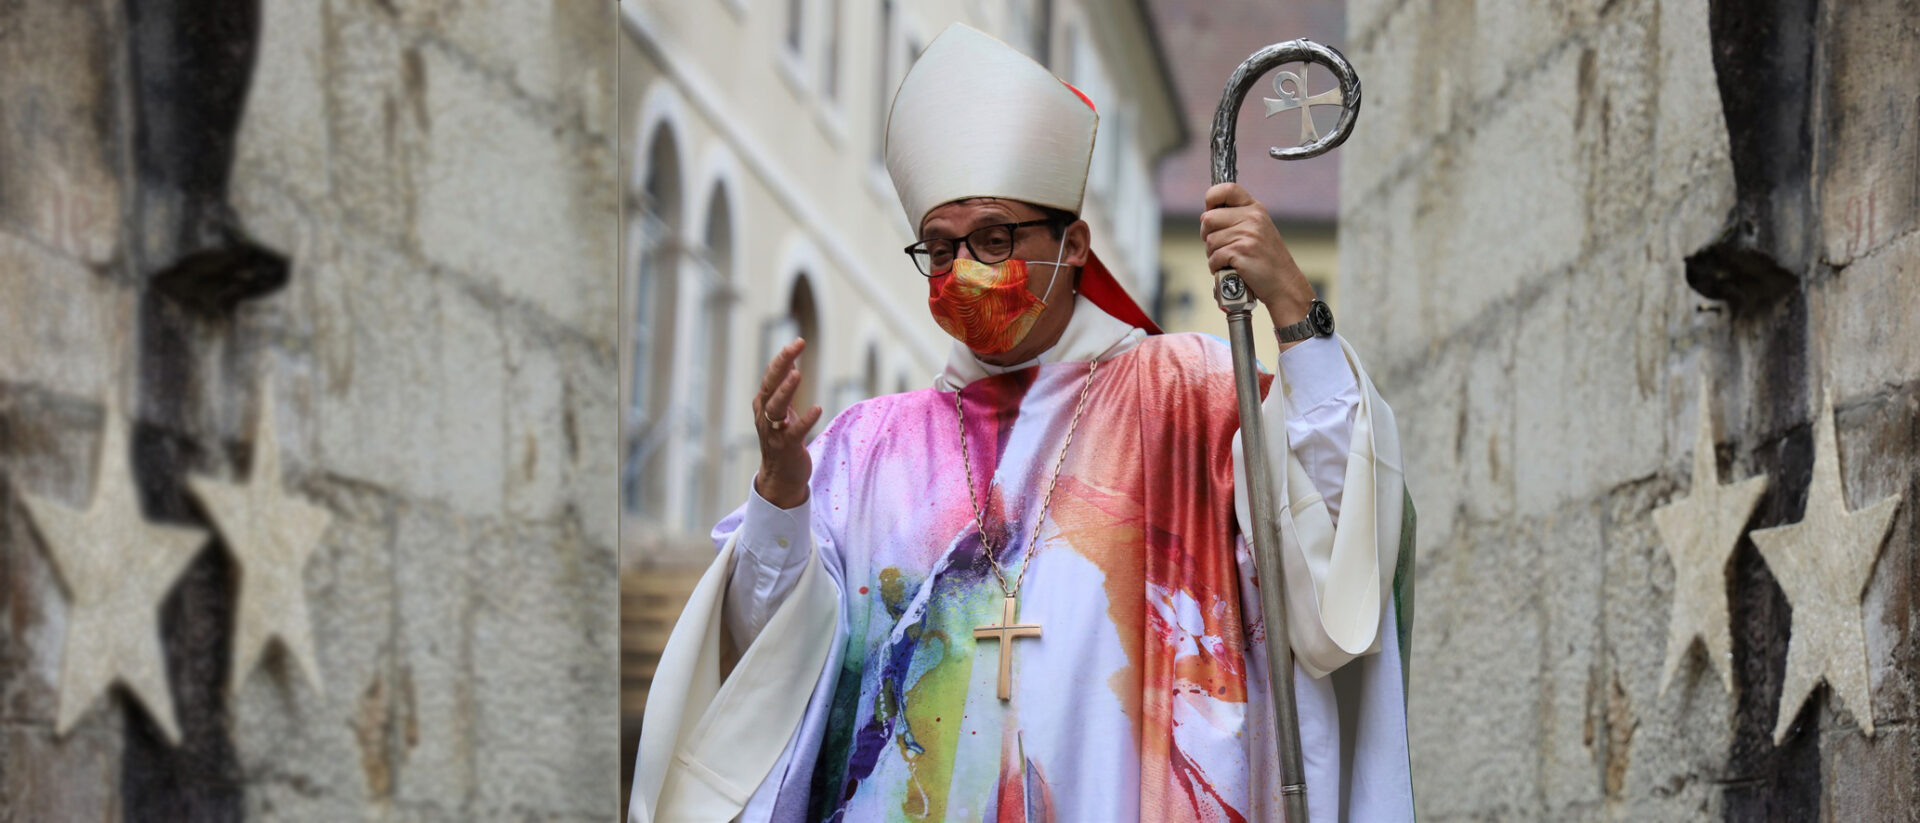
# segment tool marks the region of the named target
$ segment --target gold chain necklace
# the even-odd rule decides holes
[[[1025,560],[1012,584],[1008,583],[1005,571],[984,528],[984,509],[979,502],[971,469],[960,391],[955,391],[955,411],[969,494],[976,513],[976,528],[986,555],[1006,597],[1010,602],[1014,600],[1032,563],[1041,525],[1050,507],[1053,494],[1085,405],[1099,361],[1095,360],[1090,363],[1087,378],[1082,387],[1068,433],[1059,453],[1039,514],[1033,524]]]

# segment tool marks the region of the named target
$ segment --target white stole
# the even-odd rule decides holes
[[[644,712],[628,816],[629,823],[686,823],[730,820],[737,816],[773,768],[803,718],[813,690],[808,686],[818,680],[828,659],[840,619],[841,597],[810,541],[804,571],[793,589],[723,682],[721,675],[720,645],[724,597],[738,535],[736,531],[699,581],[663,652]]]
[[[1274,386],[1263,406],[1269,465],[1285,467],[1275,478],[1282,503],[1277,515],[1286,582],[1289,639],[1297,661],[1312,677],[1320,678],[1355,658],[1378,650],[1381,616],[1398,560],[1405,490],[1397,428],[1392,411],[1380,397],[1352,348],[1340,339],[1343,352],[1362,392],[1353,423],[1343,484],[1341,517],[1338,531],[1303,464],[1285,443],[1285,386]],[[1238,437],[1234,443],[1236,512],[1243,534],[1253,534],[1242,443]]]

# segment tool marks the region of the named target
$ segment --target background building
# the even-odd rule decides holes
[[[1211,124],[1230,74],[1253,52],[1269,44],[1303,37],[1344,50],[1346,3],[1341,0],[1303,0],[1299,2],[1201,2],[1197,0],[1153,0],[1151,5],[1158,34],[1176,59],[1171,62],[1186,121],[1195,129],[1192,139],[1160,166],[1156,183],[1162,211],[1160,264],[1163,272],[1161,292],[1151,296],[1153,313],[1166,331],[1197,331],[1225,337],[1225,321],[1212,294],[1213,281],[1199,225],[1206,191],[1211,185]],[[1337,221],[1339,202],[1339,151],[1306,161],[1277,162],[1266,155],[1268,145],[1297,145],[1299,115],[1290,112],[1266,120],[1258,97],[1272,94],[1269,81],[1257,84],[1243,107],[1236,137],[1239,151],[1238,182],[1267,207],[1297,263],[1339,319]],[[1322,69],[1312,69],[1309,76],[1313,93],[1332,87],[1334,80]],[[1325,108],[1315,118],[1321,130],[1331,129],[1336,115]],[[1272,360],[1273,345],[1268,337],[1263,359]]]
[[[1341,324],[1397,413],[1420,524],[1410,715],[1415,793],[1423,820],[1914,820],[1920,802],[1916,561],[1920,559],[1920,198],[1914,139],[1920,120],[1920,70],[1912,3],[1585,2],[1477,5],[1434,1],[1351,3],[1347,50],[1365,80],[1366,110],[1341,155]],[[1821,635],[1801,619],[1820,611],[1743,536],[1728,567],[1731,691],[1702,653],[1690,650],[1664,696],[1659,685],[1675,601],[1709,594],[1682,590],[1652,509],[1701,493],[1690,470],[1702,402],[1719,432],[1714,449],[1722,484],[1769,475],[1750,530],[1802,522],[1815,462],[1838,458],[1849,511],[1890,498],[1899,506],[1858,603],[1865,648],[1825,648],[1864,669],[1876,734],[1863,734],[1865,706],[1837,702],[1831,685],[1782,708],[1780,695],[1793,658],[1821,651]],[[1837,409],[1838,455],[1815,439],[1822,396]],[[1841,564],[1845,548],[1836,532],[1813,563]],[[1772,731],[1782,709],[1791,725],[1778,745]]]
[[[1084,210],[1100,254],[1124,285],[1145,303],[1158,290],[1159,210],[1153,185],[1155,166],[1188,133],[1144,7],[1136,3],[1059,0],[791,0],[787,2],[626,0],[621,5],[620,113],[625,207],[621,360],[622,470],[626,747],[629,767],[646,681],[690,579],[712,557],[711,526],[744,500],[759,458],[749,404],[773,351],[797,334],[808,339],[801,405],[820,403],[829,416],[863,398],[929,386],[944,360],[949,340],[926,315],[926,283],[900,249],[914,240],[883,165],[883,128],[894,90],[921,49],[952,21],[980,27],[1031,54],[1094,99],[1102,116]]]
[[[0,4],[0,614],[0,819],[29,821],[507,819],[606,821],[614,813],[616,768],[616,369],[613,9],[605,4],[65,0]],[[217,527],[190,479],[276,487],[331,519],[305,563],[276,566],[235,561],[250,545]],[[236,604],[254,584],[277,575],[293,581],[269,611],[306,610],[317,685],[278,639],[255,669],[237,647],[255,622]],[[113,513],[138,527],[80,547],[29,507],[82,508],[112,484],[133,485],[139,500]],[[76,690],[62,667],[133,662],[102,651],[103,642],[150,644],[165,660],[144,689]],[[146,600],[110,604],[104,629],[74,592],[87,571],[58,559],[91,549],[104,576],[140,586]],[[149,586],[136,571],[165,547],[151,538],[155,524],[199,531],[188,560]],[[253,478],[252,459],[277,450],[284,473]],[[278,436],[263,440],[259,423],[269,410]]]

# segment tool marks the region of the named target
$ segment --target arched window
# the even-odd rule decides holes
[[[880,356],[877,344],[869,343],[866,349],[864,365],[862,389],[865,397],[870,398],[882,394],[880,367]]]
[[[690,530],[702,529],[720,518],[723,512],[728,423],[733,417],[727,400],[732,381],[727,371],[732,337],[732,308],[738,297],[734,284],[733,248],[735,235],[729,196],[724,184],[716,182],[709,196],[695,269],[699,272],[698,328],[694,337],[701,342],[698,350],[686,352],[687,441],[692,450],[683,461],[686,494],[681,527]]]
[[[821,358],[821,343],[818,339],[819,323],[818,308],[808,275],[803,272],[795,281],[788,304],[788,317],[798,335],[807,341],[807,347],[801,356],[800,367],[802,375],[801,387],[791,407],[801,414],[819,402],[821,383],[825,376],[819,369]]]
[[[679,148],[672,132],[663,123],[654,129],[645,154],[647,164],[643,184],[631,203],[628,238],[631,264],[626,405],[622,426],[625,449],[622,474],[622,499],[625,510],[640,515],[658,515],[664,502],[660,447],[668,435],[678,294],[678,265],[682,194]]]

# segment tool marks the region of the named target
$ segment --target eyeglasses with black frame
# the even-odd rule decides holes
[[[1014,231],[1023,228],[1053,224],[1058,221],[1051,219],[1038,219],[1026,221],[985,226],[968,233],[964,238],[929,238],[905,247],[904,252],[911,257],[922,276],[932,277],[950,270],[960,245],[964,244],[979,262],[990,265],[1002,262],[1011,256],[1014,246]]]

